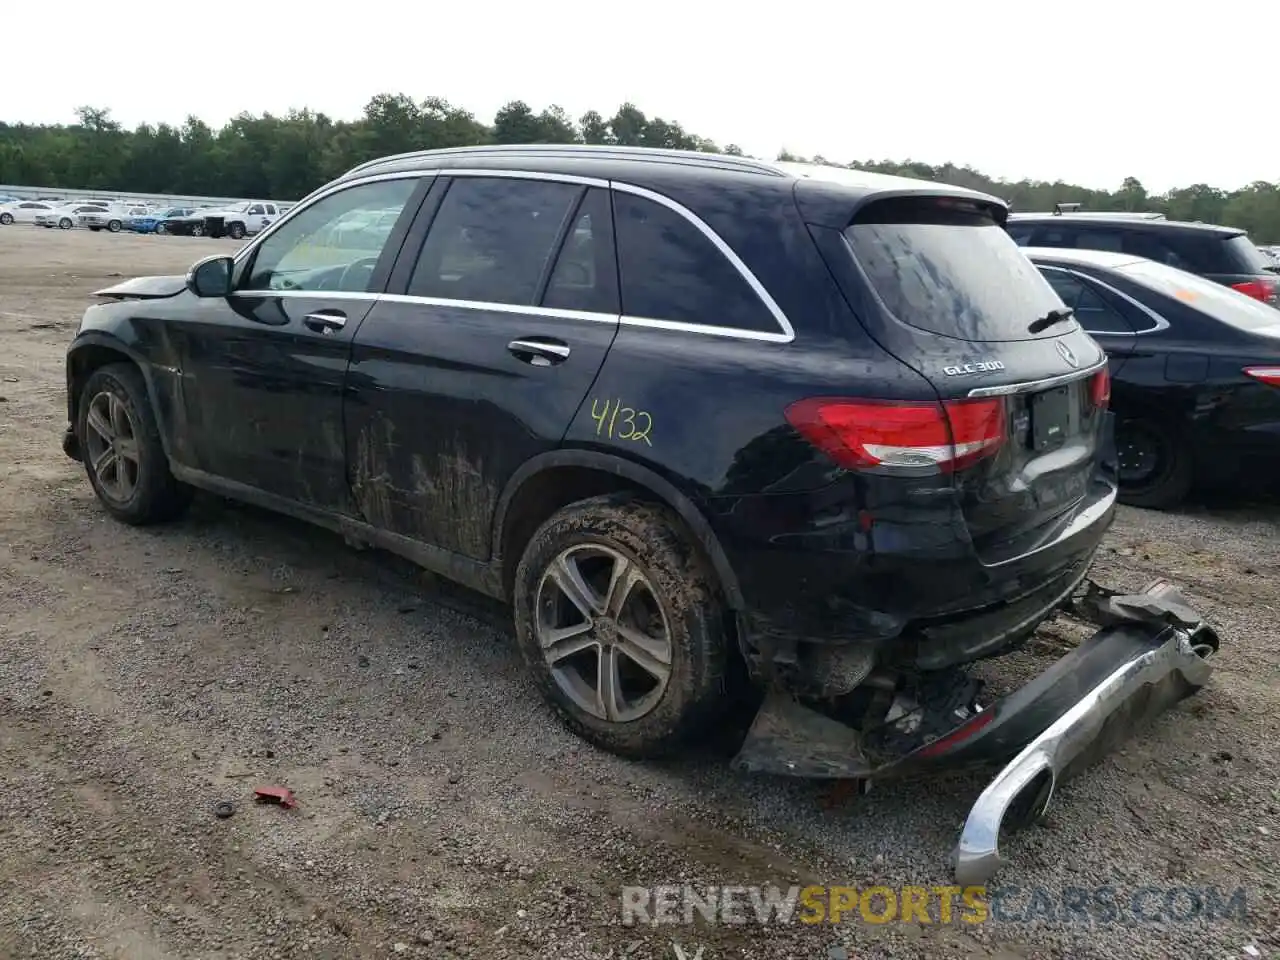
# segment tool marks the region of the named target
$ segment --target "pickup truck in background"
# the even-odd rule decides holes
[[[242,203],[220,208],[199,209],[186,216],[168,218],[163,221],[164,233],[192,236],[229,237],[236,240],[258,233],[279,217],[282,211],[278,205],[270,202],[247,201]]]

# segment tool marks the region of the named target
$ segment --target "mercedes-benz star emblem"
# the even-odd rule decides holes
[[[1074,367],[1078,366],[1078,361],[1074,353],[1061,341],[1056,341],[1055,346],[1057,351],[1062,358],[1069,366]]]

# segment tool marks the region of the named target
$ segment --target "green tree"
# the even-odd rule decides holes
[[[717,144],[672,120],[648,116],[633,103],[623,103],[610,116],[591,109],[574,121],[559,105],[536,109],[518,98],[505,104],[487,125],[470,112],[436,96],[418,101],[400,92],[374,95],[357,118],[343,122],[303,108],[283,115],[240,113],[216,130],[194,115],[178,126],[145,124],[128,131],[104,107],[79,106],[70,124],[37,125],[0,123],[0,183],[35,187],[297,199],[362,161],[397,153],[487,143],[586,143],[717,152]],[[1160,211],[1170,218],[1240,226],[1260,242],[1280,243],[1280,185],[1263,180],[1231,191],[1201,182],[1152,196],[1137,177],[1126,177],[1114,191],[1092,189],[1062,181],[998,180],[968,166],[912,160],[866,159],[846,164],[851,168],[949,183],[997,195],[1018,211],[1050,210],[1056,202],[1079,202],[1088,210]],[[778,160],[807,161],[783,148]],[[744,155],[741,147],[731,143],[722,149],[729,155]],[[821,155],[806,162],[832,163]]]

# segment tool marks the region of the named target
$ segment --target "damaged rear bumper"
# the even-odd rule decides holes
[[[1002,768],[971,808],[953,858],[956,881],[964,886],[985,883],[1002,864],[998,846],[1003,827],[1020,827],[1041,817],[1057,786],[1105,753],[1143,723],[1205,685],[1213,669],[1209,659],[1218,650],[1218,638],[1169,583],[1161,579],[1135,595],[1125,596],[1093,587],[1077,606],[1102,628],[1030,682],[989,706],[971,711],[949,731],[904,753],[887,753],[875,737],[777,694],[766,700],[735,762],[748,771],[818,777],[880,780],[996,764]]]

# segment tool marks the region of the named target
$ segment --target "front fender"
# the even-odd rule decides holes
[[[559,449],[536,456],[525,462],[509,480],[497,504],[492,535],[492,555],[502,563],[502,540],[509,508],[520,488],[539,473],[559,467],[577,467],[596,470],[622,477],[648,490],[677,512],[697,538],[711,562],[731,607],[736,610],[744,609],[745,605],[739,582],[719,541],[709,522],[692,500],[669,481],[648,467],[615,455],[586,449]]]
[[[109,363],[127,359],[135,364],[142,374],[166,456],[170,456],[170,438],[165,407],[162,403],[156,386],[153,366],[138,345],[120,336],[117,330],[107,325],[88,329],[82,328],[67,348],[65,367],[67,394],[66,398],[68,422],[75,426],[78,389],[92,371]]]

